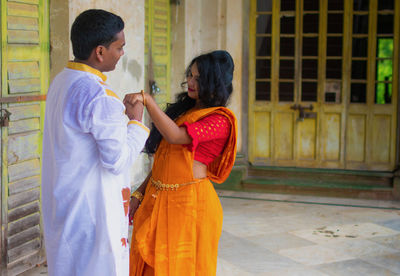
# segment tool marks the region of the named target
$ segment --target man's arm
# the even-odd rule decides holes
[[[143,112],[143,106],[140,102],[131,106],[128,112],[130,120],[126,125],[126,117],[124,113],[124,105],[118,99],[107,96],[96,99],[91,110],[91,117],[90,132],[96,141],[98,147],[101,165],[115,174],[119,174],[126,168],[131,166],[137,158],[142,150],[149,133],[149,129],[140,122]]]

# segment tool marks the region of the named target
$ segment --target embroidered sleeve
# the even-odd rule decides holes
[[[229,136],[230,132],[230,128],[231,128],[229,120],[225,116],[217,114],[213,114],[206,117],[194,123],[190,124],[186,122],[182,125],[186,127],[188,135],[192,138],[192,144],[186,145],[189,150],[192,151],[196,149],[199,143],[210,141],[217,139],[225,139]]]

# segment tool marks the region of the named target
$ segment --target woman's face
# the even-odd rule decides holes
[[[190,98],[198,100],[199,98],[199,84],[198,80],[200,76],[198,71],[197,64],[195,63],[193,63],[190,69],[189,75],[187,76],[188,94],[188,95]]]

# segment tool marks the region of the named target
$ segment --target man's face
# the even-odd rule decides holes
[[[103,58],[102,67],[102,72],[106,72],[114,70],[120,58],[124,53],[123,47],[125,46],[125,38],[123,30],[116,35],[117,40],[111,43],[108,47],[104,47],[104,51],[102,54]]]

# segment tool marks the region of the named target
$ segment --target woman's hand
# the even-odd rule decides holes
[[[146,93],[143,93],[143,94],[139,92],[140,93],[134,93],[126,94],[124,98],[123,103],[126,105],[128,103],[132,105],[136,103],[138,101],[142,103],[143,104],[147,99],[148,98]],[[145,97],[146,99],[143,98]]]
[[[192,138],[188,135],[185,127],[180,127],[163,112],[159,107],[155,101],[149,94],[145,93],[133,93],[125,95],[124,102],[125,106],[131,105],[138,102],[143,102],[153,122],[158,130],[168,143],[175,144],[189,144],[192,142]]]
[[[132,225],[133,223],[133,218],[136,211],[140,204],[140,203],[139,199],[135,198],[136,197],[131,197],[130,201],[129,210],[129,224]]]

